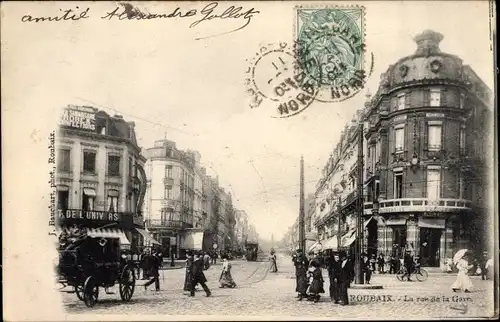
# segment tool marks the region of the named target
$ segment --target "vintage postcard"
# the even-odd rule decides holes
[[[496,66],[496,9],[494,1],[112,1],[2,2],[1,6],[3,271],[4,321],[319,320],[404,320],[493,319],[499,316],[499,273]]]

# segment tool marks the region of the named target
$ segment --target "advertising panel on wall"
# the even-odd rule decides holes
[[[61,126],[75,129],[91,131],[96,131],[95,119],[96,120],[95,110],[93,108],[76,106],[74,105],[68,105],[64,110],[60,119],[59,124]]]

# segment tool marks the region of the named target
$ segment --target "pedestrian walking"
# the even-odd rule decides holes
[[[479,263],[479,267],[481,271],[480,274],[481,274],[481,278],[482,280],[486,280],[488,279],[488,275],[487,273],[488,269],[486,268],[486,264],[488,260],[488,253],[485,251],[484,251],[480,259]]]
[[[203,265],[204,265],[202,256],[202,252],[198,252],[195,259],[193,263],[191,285],[190,296],[193,297],[195,296],[195,287],[199,284],[200,284],[205,292],[207,297],[211,296],[211,292],[207,285],[206,284],[207,280],[203,272]]]
[[[377,260],[378,270],[379,274],[384,274],[385,272],[384,267],[385,269],[385,264],[384,255],[381,253],[378,258]]]
[[[457,278],[456,280],[452,285],[452,290],[455,292],[462,290],[468,293],[471,291],[473,285],[468,275],[467,275],[469,270],[474,266],[469,264],[467,259],[467,255],[465,255],[457,262],[456,266],[458,270]]]
[[[355,273],[355,266],[354,264],[355,262],[353,254],[352,254],[348,257],[349,256],[345,255],[347,259],[347,263],[344,265],[348,268],[346,268],[348,271],[349,272],[347,282],[347,287],[349,288],[351,287],[351,283],[354,281]],[[345,253],[341,253],[340,257],[342,261],[342,254],[346,254]]]
[[[370,283],[372,272],[371,268],[372,269],[370,261],[368,258],[369,257],[365,254],[362,254],[362,259],[363,257],[362,264],[362,271],[364,275],[366,283],[366,284],[370,284]]]
[[[353,271],[353,266],[348,259],[344,251],[340,255],[341,261],[340,268],[340,272],[338,275],[338,300],[340,305],[349,305],[348,296],[348,288],[353,277],[354,276]]]
[[[307,270],[309,265],[309,261],[303,253],[301,249],[297,249],[296,256],[294,259],[294,263],[296,274],[296,292],[298,292],[298,300],[301,301],[307,296],[308,281],[307,278]]]
[[[233,288],[237,286],[232,277],[231,271],[232,267],[227,258],[223,260],[222,271],[219,280],[219,287],[222,288],[228,287],[229,288]]]
[[[329,293],[331,300],[336,304],[340,303],[339,302],[340,279],[340,277],[342,268],[339,254],[335,253],[333,256],[333,260],[329,261],[328,267],[329,281],[330,279]]]
[[[209,253],[204,253],[203,258],[204,266],[204,270],[208,270],[210,266],[210,263],[211,259],[209,255],[207,254]]]
[[[193,264],[194,260],[192,251],[189,251],[186,253],[187,257],[185,264],[186,271],[185,274],[185,279],[184,286],[183,290],[186,292],[190,292],[191,290],[192,276]]]
[[[147,287],[152,284],[155,283],[155,291],[160,291],[159,272],[159,267],[160,265],[158,256],[154,253],[150,255],[148,254],[146,259],[148,276],[152,276],[151,280],[150,280],[144,284],[145,291],[146,289],[147,291]]]
[[[309,289],[308,290],[309,292],[308,297],[310,301],[319,302],[320,298],[320,294],[325,293],[324,288],[324,281],[323,279],[319,261],[315,259],[311,261],[310,266],[308,270],[308,276],[310,283]]]
[[[270,258],[270,271],[274,273],[276,273],[278,271],[277,266],[277,262],[276,255],[274,249],[271,249]]]

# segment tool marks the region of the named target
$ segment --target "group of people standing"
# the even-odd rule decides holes
[[[310,261],[299,248],[292,258],[296,272],[296,289],[298,300],[301,301],[305,299],[316,302],[320,301],[320,294],[325,293],[323,275],[321,269],[321,263],[319,259],[315,258]],[[351,260],[350,261],[344,251],[339,253],[332,253],[330,257],[325,261],[325,265],[328,271],[330,282],[329,294],[332,301],[336,304],[345,305],[349,304],[348,299],[348,294],[347,290],[354,278],[354,267]]]

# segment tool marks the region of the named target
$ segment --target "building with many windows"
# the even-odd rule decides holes
[[[112,116],[95,108],[71,105],[64,109],[56,137],[56,194],[58,226],[63,228],[74,225],[89,228],[89,235],[99,237],[114,236],[120,238],[122,247],[130,247],[134,250],[141,245],[144,239],[150,237],[143,229],[143,218],[141,210],[146,190],[146,180],[144,170],[145,159],[141,154],[141,149],[137,144],[133,122],[127,122],[119,115]]]
[[[147,160],[145,167],[148,187],[145,206],[146,222],[146,227],[161,244],[165,255],[169,256],[172,250],[177,257],[182,257],[186,249],[194,248],[186,243],[192,243],[193,235],[197,232],[192,230],[194,226],[195,174],[196,163],[199,159],[199,155],[191,151],[183,151],[176,148],[175,142],[166,140],[155,141],[153,148],[147,149],[145,153]]]
[[[363,216],[364,229],[363,248],[365,252],[399,256],[407,249],[420,258],[422,265],[439,267],[459,249],[466,248],[475,250],[488,248],[483,239],[486,234],[485,228],[491,223],[487,206],[492,200],[491,165],[486,162],[492,159],[491,92],[469,66],[463,64],[459,57],[441,52],[438,45],[444,36],[432,31],[426,31],[416,37],[417,49],[414,54],[400,59],[383,74],[376,94],[365,102],[365,109],[344,131],[332,157],[327,164],[316,190],[316,210],[312,218],[323,244],[336,245],[334,236],[339,229],[341,235],[340,247],[348,247],[355,239],[355,219],[360,210],[357,206],[357,159],[360,129],[359,124],[363,121]]]
[[[365,135],[367,144],[365,164],[365,183],[367,187],[366,212],[369,217],[374,200],[378,205],[378,212],[385,222],[384,226],[373,221],[368,228],[368,248],[374,251],[389,253],[395,249],[408,248],[421,257],[422,265],[431,266],[443,265],[445,259],[453,256],[454,251],[461,248],[482,248],[481,241],[474,238],[481,236],[482,227],[487,221],[485,208],[487,196],[492,187],[487,182],[487,160],[492,160],[491,121],[492,113],[488,107],[491,103],[491,92],[473,71],[471,67],[463,64],[461,58],[440,51],[439,44],[444,36],[432,31],[426,31],[416,37],[417,49],[414,54],[400,59],[383,74],[378,91],[367,104]]]

